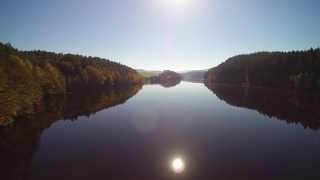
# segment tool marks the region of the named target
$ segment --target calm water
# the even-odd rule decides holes
[[[24,117],[8,127],[0,129],[0,178],[17,179],[290,179],[320,179],[320,96],[315,94],[295,93],[280,90],[257,88],[246,88],[230,86],[219,86],[197,83],[182,82],[175,86],[146,85],[142,87],[133,87],[121,90],[88,92],[84,94],[77,93],[70,95],[46,100],[37,110],[38,114]],[[180,159],[183,164],[176,162],[176,168],[172,164],[175,159]],[[174,171],[183,171],[178,173]]]

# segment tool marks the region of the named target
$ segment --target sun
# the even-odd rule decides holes
[[[175,159],[172,164],[172,168],[174,172],[179,173],[183,171],[184,169],[184,164],[182,160],[180,159]]]
[[[175,160],[173,164],[174,168],[179,169],[182,167],[182,162],[179,158],[178,160]]]

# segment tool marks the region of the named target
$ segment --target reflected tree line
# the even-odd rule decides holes
[[[18,117],[14,123],[4,127],[0,127],[0,179],[14,179],[16,174],[23,178],[23,171],[16,171],[19,167],[27,166],[35,151],[39,148],[41,135],[44,130],[48,128],[54,123],[60,120],[69,120],[73,121],[77,120],[79,116],[84,116],[88,117],[93,114],[102,110],[122,104],[135,95],[142,87],[141,85],[131,86],[119,89],[101,90],[97,90],[71,94],[64,96],[59,96],[43,100],[40,104],[35,107],[35,113]]]
[[[295,92],[291,91],[275,89],[271,88],[249,88],[237,86],[223,85],[219,85],[211,83],[205,83],[205,86],[209,89],[220,99],[233,106],[239,107],[243,107],[249,109],[255,110],[264,115],[286,121],[288,124],[293,123],[297,124],[299,123],[305,128],[309,128],[316,131],[320,128],[320,98],[319,94]]]
[[[170,81],[146,81],[145,84],[157,85],[158,84],[163,87],[166,88],[170,88],[175,86],[179,84],[180,84],[181,81],[179,80],[172,80]]]

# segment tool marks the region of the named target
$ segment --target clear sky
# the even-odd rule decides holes
[[[320,47],[320,0],[68,0],[0,0],[0,42],[5,43],[9,42],[20,50],[42,50],[91,56],[97,56],[121,63],[131,67],[152,70],[161,70],[168,69],[177,71],[181,70],[202,69],[214,67],[234,55],[250,53],[261,51],[280,51],[305,50]]]

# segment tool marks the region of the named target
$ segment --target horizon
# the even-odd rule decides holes
[[[215,67],[216,67],[223,62],[224,62],[230,58],[231,58],[238,55],[247,55],[255,53],[266,52],[271,52],[269,53],[275,52],[279,52],[288,53],[294,51],[307,51],[311,49],[312,47],[311,48],[303,50],[299,50],[283,51],[264,51],[254,52],[246,54],[239,54],[232,56],[225,60],[220,62],[218,65],[214,66]],[[210,69],[214,67],[208,67],[210,68],[200,69],[185,69],[174,71],[176,70],[172,70],[173,71],[181,73],[185,73],[185,71],[205,71]],[[172,69],[151,69],[135,68],[129,67],[135,70],[153,71],[160,71],[162,72],[166,70],[170,70]],[[68,53],[58,52],[48,51],[39,49],[41,51],[52,52],[54,53],[71,54],[73,53]],[[110,60],[110,59],[97,56],[91,56],[94,57],[98,57],[106,60]],[[79,54],[75,54],[73,55],[78,55],[86,57],[90,57],[85,55]],[[10,42],[5,42],[7,43],[2,42],[0,42],[4,44],[8,43],[14,48],[16,47],[12,46]],[[33,49],[35,50],[26,50],[29,51],[37,51],[37,49]],[[312,48],[314,49],[318,49],[320,48],[319,46],[316,48]],[[122,64],[123,63],[119,62],[114,61],[114,62]],[[23,50],[17,49],[19,50],[17,51],[25,51]],[[124,63],[123,65],[125,65]]]
[[[218,65],[231,57],[241,54],[248,54],[263,51],[281,51],[285,52],[307,50],[311,48],[315,49],[319,47],[320,37],[320,26],[317,22],[320,17],[318,9],[320,2],[314,0],[306,2],[298,0],[290,1],[280,1],[271,0],[267,2],[257,2],[249,0],[238,1],[234,0],[225,1],[219,0],[212,1],[208,0],[158,0],[154,1],[142,0],[131,1],[121,0],[115,2],[107,1],[62,1],[46,2],[35,0],[29,2],[17,1],[0,1],[0,24],[4,25],[0,30],[0,41],[4,43],[10,43],[13,47],[23,51],[36,50],[41,50],[65,54],[69,53],[87,56],[96,56],[120,63],[135,69],[158,69],[154,71],[170,70],[177,71],[209,69]]]

